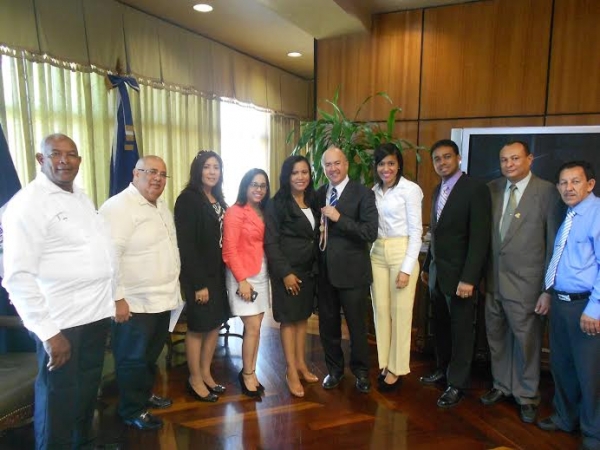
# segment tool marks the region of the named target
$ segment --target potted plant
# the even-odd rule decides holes
[[[387,117],[387,121],[383,127],[379,123],[357,121],[357,117],[364,106],[376,97],[382,97],[393,106],[392,101],[386,93],[382,92],[367,97],[358,108],[351,120],[339,106],[339,87],[331,100],[325,100],[333,109],[332,114],[318,108],[316,120],[301,123],[300,136],[292,154],[297,154],[305,151],[307,158],[313,163],[314,177],[317,186],[327,182],[320,162],[323,154],[332,144],[344,151],[349,163],[348,175],[351,179],[359,181],[368,186],[373,185],[373,150],[380,144],[390,142],[396,144],[401,151],[407,148],[416,148],[413,144],[401,138],[394,138],[393,132],[397,114],[402,110],[397,107],[391,107]],[[293,138],[291,133],[287,140]]]

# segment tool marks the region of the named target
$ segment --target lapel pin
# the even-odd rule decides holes
[[[520,218],[521,214],[520,213],[516,213],[514,217],[518,219]]]

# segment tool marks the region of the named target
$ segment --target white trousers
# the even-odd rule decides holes
[[[394,238],[378,238],[373,245],[371,252],[371,258],[373,277],[371,292],[375,324],[379,369],[386,368],[395,375],[400,376],[410,373],[410,349],[414,298],[420,270],[418,262],[413,269],[407,286],[399,290],[396,286],[396,279],[406,252],[409,237],[398,237]]]

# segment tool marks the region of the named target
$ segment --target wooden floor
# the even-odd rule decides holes
[[[241,339],[231,337],[226,348],[221,338],[213,366],[214,379],[227,386],[227,394],[212,404],[196,402],[184,392],[184,384],[188,374],[183,358],[176,355],[173,368],[167,369],[162,357],[155,393],[173,398],[174,404],[170,409],[155,412],[165,420],[165,427],[158,432],[142,432],[123,427],[115,412],[117,393],[113,382],[108,382],[101,399],[96,425],[100,431],[100,443],[121,443],[121,449],[211,449],[432,449],[441,450],[500,449],[538,449],[576,450],[580,442],[579,436],[560,432],[553,433],[543,432],[535,426],[523,424],[519,419],[517,407],[512,401],[486,408],[477,400],[489,386],[489,370],[485,367],[474,367],[472,385],[465,399],[456,407],[450,410],[438,409],[435,404],[442,388],[420,386],[417,378],[431,369],[432,358],[414,354],[411,365],[412,373],[405,378],[403,387],[395,394],[382,395],[374,389],[368,394],[361,394],[354,388],[354,377],[347,371],[340,388],[330,391],[323,390],[319,383],[305,386],[306,396],[302,399],[290,397],[285,382],[285,367],[276,324],[268,319],[264,322],[257,375],[266,389],[265,396],[259,401],[242,396],[236,378],[241,366]],[[0,449],[5,450],[32,448],[32,426],[27,426],[10,432],[0,439]],[[308,336],[308,365],[322,378],[326,372],[318,336]],[[542,380],[542,416],[549,414],[552,391],[551,377],[546,372]],[[376,349],[373,344],[371,379],[375,381]],[[241,329],[237,319],[232,321],[233,329]],[[316,330],[316,319],[311,319],[310,330]]]

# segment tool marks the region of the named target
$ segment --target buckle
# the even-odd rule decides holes
[[[567,302],[570,302],[571,300],[570,296],[567,294],[556,293],[559,300]]]

